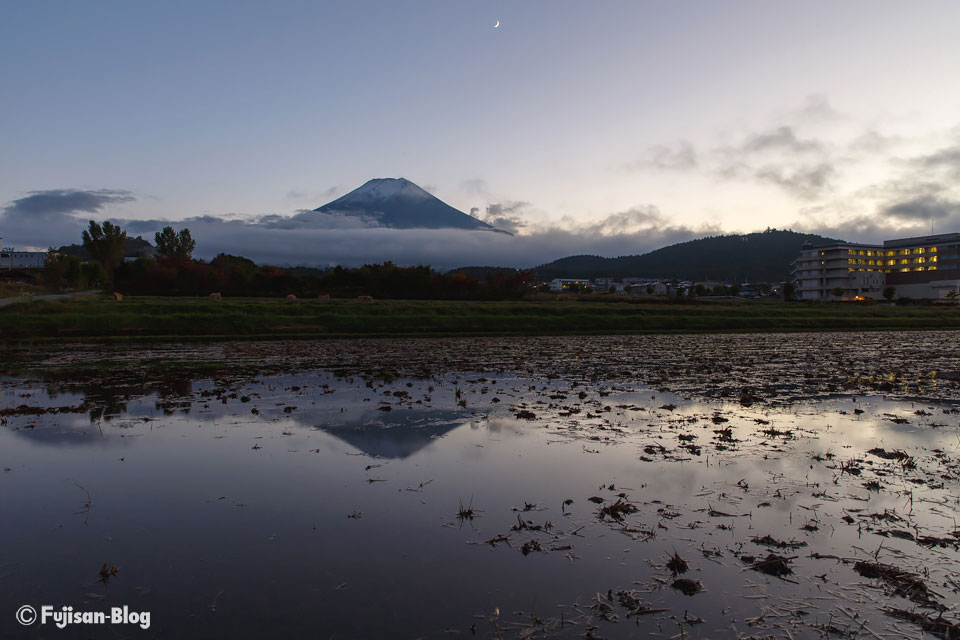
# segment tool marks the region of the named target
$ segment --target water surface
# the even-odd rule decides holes
[[[765,402],[738,394],[694,396],[687,384],[647,386],[628,376],[592,380],[544,366],[529,372],[497,368],[383,376],[313,367],[298,372],[208,377],[165,372],[126,380],[104,375],[87,381],[7,376],[2,383],[3,425],[0,429],[0,572],[2,637],[475,637],[703,637],[824,637],[837,634],[920,637],[922,629],[883,611],[896,608],[932,616],[958,603],[960,463],[957,408],[936,398],[889,401],[878,395],[830,394]],[[12,615],[21,604],[49,604],[93,611],[124,605],[151,612],[151,627],[41,629],[17,625]],[[919,576],[933,594],[922,603],[854,570],[856,560],[895,566]],[[750,569],[773,552],[784,557],[792,573],[777,577]],[[677,577],[694,581],[703,591],[688,596],[673,586]],[[685,559],[690,570],[677,576],[666,567],[673,553]],[[118,571],[103,583],[98,572],[105,563]]]

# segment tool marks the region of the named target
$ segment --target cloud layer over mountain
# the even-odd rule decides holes
[[[594,223],[569,226],[540,225],[525,234],[515,236],[480,230],[434,229],[389,229],[366,226],[370,221],[361,218],[304,210],[289,216],[272,214],[244,220],[202,216],[173,222],[164,220],[136,220],[111,217],[132,235],[141,235],[150,240],[163,226],[188,227],[197,242],[197,256],[209,259],[220,252],[249,257],[259,262],[283,265],[354,265],[391,260],[400,264],[429,264],[439,269],[470,265],[534,266],[566,255],[584,253],[615,256],[641,253],[669,244],[720,231],[709,227],[695,229],[671,224],[655,207],[649,205],[618,213]],[[87,214],[101,220],[104,206],[135,201],[138,197],[128,191],[61,189],[32,193],[9,204],[0,214],[0,226],[22,246],[48,247],[79,242],[80,233],[87,223]],[[526,203],[518,202],[489,206],[485,218],[491,222],[509,220],[515,230],[527,225],[516,215]]]

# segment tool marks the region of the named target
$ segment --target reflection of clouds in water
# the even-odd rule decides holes
[[[61,414],[54,417],[43,416],[41,420],[30,420],[35,426],[28,428],[24,425],[15,425],[20,428],[4,429],[16,437],[36,444],[58,447],[90,446],[97,447],[124,447],[131,446],[131,439],[120,437],[118,422],[98,424],[96,420],[88,420],[86,416]],[[15,427],[12,421],[10,426]]]
[[[502,434],[514,436],[521,436],[525,434],[525,431],[517,420],[513,419],[506,420],[502,419],[491,419],[481,424],[477,423],[471,423],[472,428],[486,427],[487,431],[494,434]]]
[[[794,407],[794,411],[801,419],[798,424],[805,428],[821,431],[825,434],[836,433],[835,440],[867,450],[879,446],[911,449],[920,446],[938,446],[944,435],[934,424],[942,424],[946,421],[942,409],[955,407],[952,403],[941,404],[928,401],[913,403],[887,400],[878,396],[868,397],[858,397],[855,403],[848,398],[816,403],[800,403]],[[914,412],[921,409],[933,414],[929,416],[918,416]],[[892,417],[906,419],[909,423],[899,424],[892,421]],[[858,415],[854,413],[857,408],[865,412]],[[846,414],[839,414],[842,409]]]

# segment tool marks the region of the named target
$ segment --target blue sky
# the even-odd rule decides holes
[[[418,258],[414,234],[395,234],[377,245],[355,238],[312,238],[343,244],[341,251],[317,256],[309,243],[291,255],[281,239],[258,234],[257,217],[317,207],[374,177],[407,177],[462,211],[503,219],[521,238],[501,245],[442,237],[431,261],[488,257],[511,265],[575,253],[636,253],[698,235],[788,226],[860,240],[960,229],[960,87],[957,83],[959,4],[952,2],[579,2],[556,0],[369,2],[11,2],[0,4],[0,233],[8,245],[47,246],[75,240],[85,219],[192,221],[202,254],[228,249],[296,263]],[[130,226],[148,233],[150,222]]]

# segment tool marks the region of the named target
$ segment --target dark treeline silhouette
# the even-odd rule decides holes
[[[479,299],[496,300],[521,298],[529,288],[531,275],[527,272],[510,273],[496,272],[479,281],[460,273],[441,274],[426,266],[401,267],[389,262],[355,268],[336,267],[328,270],[301,268],[286,269],[267,265],[261,266],[244,257],[220,254],[208,263],[162,256],[154,260],[143,258],[122,264],[115,272],[115,290],[132,295],[186,296],[203,296],[215,292],[228,296],[280,297],[291,294],[304,298],[328,295],[332,297],[351,298],[363,295],[390,299]]]

